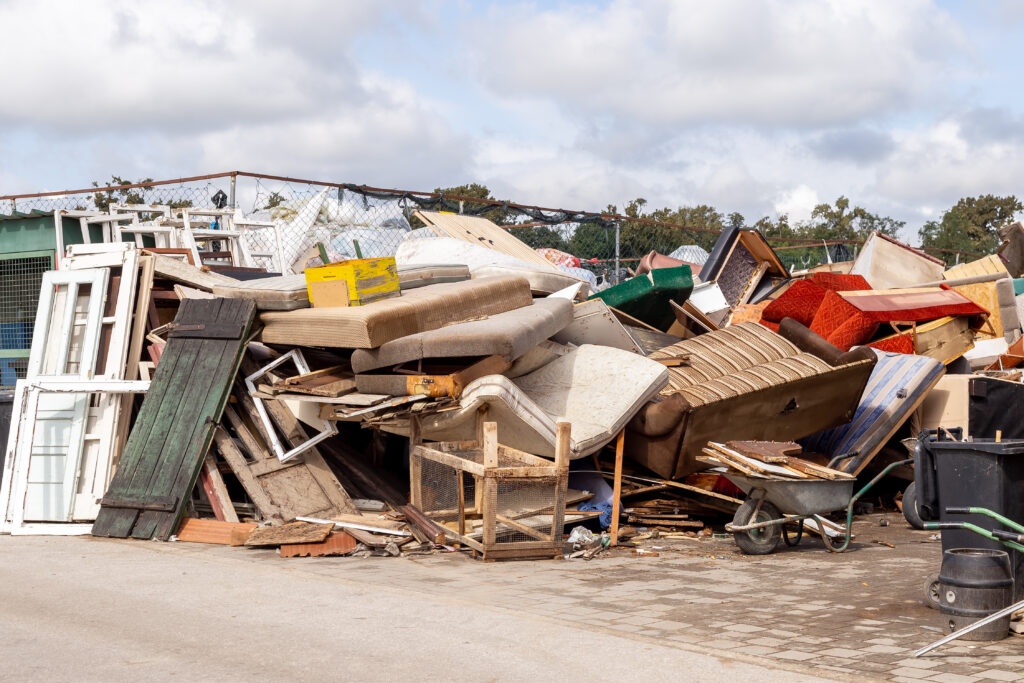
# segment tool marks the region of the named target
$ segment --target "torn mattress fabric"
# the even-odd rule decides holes
[[[590,345],[583,345],[528,374],[513,380],[500,375],[490,375],[471,382],[462,393],[458,409],[423,418],[421,426],[423,438],[436,441],[456,441],[476,439],[476,422],[478,410],[486,405],[487,420],[497,422],[502,444],[546,457],[554,457],[557,421],[563,420],[571,422],[570,458],[576,459],[593,453],[612,440],[639,409],[664,388],[668,381],[668,372],[663,365],[647,358],[619,349]],[[384,425],[390,431],[407,434],[407,425]]]

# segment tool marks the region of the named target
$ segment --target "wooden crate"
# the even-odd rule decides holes
[[[400,291],[395,258],[391,257],[378,258],[356,259],[306,269],[307,294],[313,307],[330,306],[356,306],[399,295]],[[328,286],[337,286],[337,291],[332,291]],[[318,286],[324,286],[323,290],[318,290]]]
[[[562,554],[567,483],[570,424],[559,422],[555,462],[499,444],[496,423],[486,422],[481,425],[481,438],[475,441],[447,442],[414,445],[410,455],[411,503],[444,528],[448,537],[471,548],[485,560],[512,558],[559,558]]]

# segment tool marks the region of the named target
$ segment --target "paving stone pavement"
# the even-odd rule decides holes
[[[935,681],[948,683],[1017,680],[1024,674],[1024,638],[1015,635],[998,642],[956,641],[920,658],[912,658],[913,651],[944,636],[942,614],[923,605],[923,587],[928,576],[938,572],[942,546],[929,533],[911,530],[898,515],[867,515],[854,522],[857,540],[846,554],[829,554],[818,538],[805,538],[797,548],[782,547],[776,554],[758,557],[741,555],[732,540],[644,541],[645,549],[658,551],[658,556],[637,556],[625,548],[587,560],[482,563],[463,554],[426,555],[403,558],[351,558],[288,560],[307,563],[314,572],[343,572],[350,580],[427,592],[452,592],[464,599],[661,641],[673,641],[684,647],[831,676],[900,681]],[[893,543],[896,549],[877,544],[876,540]],[[893,524],[879,526],[882,516]]]

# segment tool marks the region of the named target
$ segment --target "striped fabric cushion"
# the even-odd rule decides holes
[[[690,354],[689,366],[669,368],[669,386],[661,393],[670,394],[760,365],[800,354],[799,349],[786,339],[757,323],[751,322],[732,326],[677,343],[654,352],[649,356],[653,359],[670,358]]]
[[[805,450],[825,454],[831,457],[853,453],[859,455],[839,464],[839,469],[850,472],[859,471],[884,444],[889,437],[910,415],[919,402],[944,373],[944,366],[939,360],[923,356],[890,353],[874,350],[878,358],[851,423],[830,429],[800,440]]]
[[[691,406],[697,407],[736,397],[754,391],[765,389],[801,379],[830,372],[835,369],[824,361],[810,354],[800,353],[796,356],[775,360],[694,386],[684,388],[679,391]]]

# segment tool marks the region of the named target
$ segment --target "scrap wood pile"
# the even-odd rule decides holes
[[[799,444],[791,442],[786,443],[745,441],[730,441],[725,444],[710,442],[703,451],[705,456],[697,458],[702,462],[718,466],[724,466],[730,470],[753,478],[818,479],[834,480],[841,479],[854,479],[854,476],[840,470],[830,468],[796,456],[802,453],[803,449]]]
[[[1021,429],[965,417],[979,395],[956,382],[986,382],[988,398],[1020,390],[1011,369],[1023,360],[1017,277],[1024,273],[1024,225],[1006,228],[1001,254],[947,269],[939,261],[882,235],[869,236],[855,260],[792,274],[757,230],[726,230],[709,255],[693,246],[672,257],[649,253],[629,280],[605,287],[565,253],[532,249],[484,218],[420,211],[423,230],[410,231],[395,253],[337,262],[315,244],[259,252],[248,240],[275,228],[223,210],[211,210],[215,225],[195,224],[203,210],[144,207],[112,217],[107,242],[71,246],[43,282],[27,377],[19,381],[0,494],[3,531],[189,540],[281,548],[281,555],[471,551],[484,559],[562,556],[565,525],[609,528],[611,541],[659,529],[679,535],[705,533],[742,505],[744,496],[719,469],[752,477],[848,479],[901,456],[899,439],[921,426],[969,426],[971,434]]]

